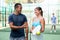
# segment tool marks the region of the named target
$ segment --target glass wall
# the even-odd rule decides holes
[[[38,1],[34,3],[33,1],[30,1],[31,3],[26,2],[26,3],[22,3],[22,7],[24,8],[22,9],[22,13],[26,15],[28,20],[28,23],[31,23],[32,18],[34,17],[35,15],[34,15],[34,9],[35,7],[38,7],[38,6],[41,7],[43,9],[43,16],[45,19],[46,24],[51,24],[51,16],[52,16],[52,13],[55,13],[55,16],[56,16],[57,20],[56,22],[57,22],[57,24],[60,24],[60,8],[59,8],[60,7],[60,3],[57,0],[53,0],[54,2],[52,2],[52,0],[44,0],[42,2],[38,2]],[[14,3],[12,3],[13,1],[11,0],[11,3],[9,2],[9,4],[6,4],[6,3],[4,5],[6,5],[6,6],[1,6],[2,4],[0,5],[0,24],[3,28],[4,26],[8,25],[8,17],[14,11]],[[1,3],[3,2],[1,1]],[[28,1],[28,0],[27,0]],[[19,1],[20,2],[20,1]],[[9,4],[10,4],[10,5]],[[29,25],[30,25],[30,24]]]

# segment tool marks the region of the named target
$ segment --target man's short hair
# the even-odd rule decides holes
[[[18,5],[22,6],[22,4],[21,3],[17,3],[14,5],[14,9],[15,9],[19,6]]]

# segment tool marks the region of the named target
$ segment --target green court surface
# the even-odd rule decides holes
[[[57,30],[56,31],[58,32],[54,33],[55,32],[50,33],[50,26],[52,25],[46,25],[45,28],[44,35],[43,33],[44,39],[45,40],[60,40],[60,27],[59,29],[60,25],[57,25]],[[8,28],[0,30],[0,40],[9,40],[10,30],[10,28]],[[29,40],[30,40],[30,35],[31,37],[30,32],[28,38],[29,36]]]

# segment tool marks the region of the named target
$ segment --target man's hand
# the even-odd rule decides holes
[[[28,40],[28,37],[25,37],[25,40]]]

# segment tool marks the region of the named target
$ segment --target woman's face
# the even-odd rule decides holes
[[[40,15],[40,13],[41,11],[37,9],[34,10],[36,16]]]

